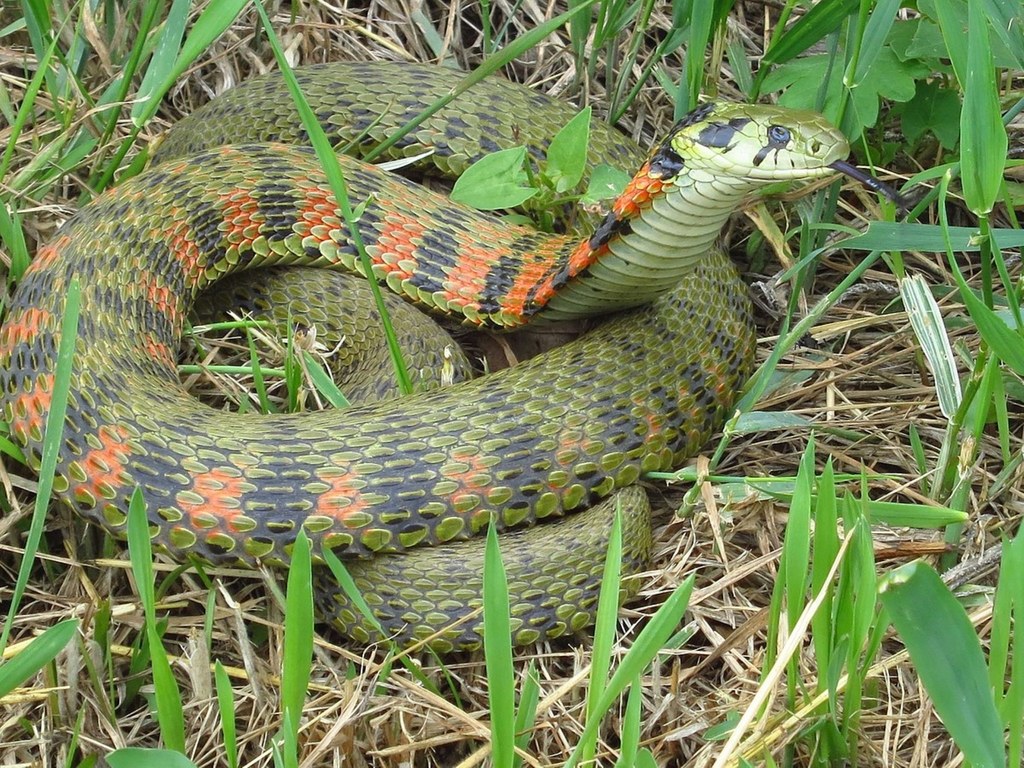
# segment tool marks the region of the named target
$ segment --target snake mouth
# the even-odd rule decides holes
[[[881,194],[903,209],[908,209],[910,205],[907,199],[890,186],[853,165],[843,160],[837,160],[829,165],[828,167],[851,178],[871,190]]]

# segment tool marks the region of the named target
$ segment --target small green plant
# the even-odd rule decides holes
[[[459,177],[451,192],[451,200],[482,210],[523,208],[538,215],[540,228],[551,232],[555,226],[555,211],[565,204],[580,202],[591,204],[606,200],[619,194],[629,179],[628,175],[608,165],[600,165],[595,169],[585,192],[574,194],[585,173],[592,110],[588,106],[574,117],[552,138],[545,160],[535,172],[525,146],[496,151],[475,162]],[[533,223],[533,219],[523,214],[513,214],[508,218],[521,223]]]

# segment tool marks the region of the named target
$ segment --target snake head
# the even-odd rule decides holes
[[[836,172],[832,165],[844,159],[850,152],[849,144],[840,131],[816,113],[773,106],[729,103],[706,103],[679,121],[656,152],[675,155],[690,172],[703,168],[720,177],[731,176],[747,182],[769,182],[825,176]]]
[[[723,180],[730,177],[740,184],[772,183],[776,181],[808,179],[841,173],[882,194],[902,207],[907,207],[907,201],[889,186],[845,161],[850,152],[849,142],[838,129],[817,113],[775,106],[712,102],[704,104],[679,121],[652,157],[651,165],[680,172],[685,168],[692,175],[704,170]]]

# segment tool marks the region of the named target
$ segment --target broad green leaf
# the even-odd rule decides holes
[[[576,187],[582,178],[585,171],[592,109],[588,106],[563,126],[553,138],[548,149],[545,173],[555,186],[555,190],[560,194]]]
[[[516,207],[537,194],[538,190],[525,185],[527,175],[524,166],[526,147],[515,147],[489,154],[471,165],[459,178],[453,188],[450,196],[452,200],[481,210],[492,210]]]
[[[918,561],[900,567],[885,577],[880,590],[881,598],[914,663],[922,682],[946,728],[973,768],[1002,768],[1006,763],[1002,728],[989,686],[985,659],[976,633],[963,609],[935,571],[925,563]]]
[[[917,93],[901,112],[901,123],[905,137],[909,143],[915,143],[925,132],[930,131],[946,149],[953,149],[959,140],[961,103],[956,92],[937,83],[925,81],[917,83]]]
[[[594,169],[587,189],[580,202],[585,203],[597,203],[613,199],[619,196],[626,187],[631,178],[629,174],[606,164],[599,164]]]
[[[915,61],[902,61],[888,48],[883,48],[871,62],[859,85],[848,92],[852,100],[852,113],[855,117],[855,125],[847,129],[850,138],[855,140],[864,127],[872,126],[877,120],[880,96],[898,102],[910,101],[915,93],[916,80],[929,72],[925,66]],[[778,68],[764,79],[763,88],[764,92],[783,91],[778,102],[785,106],[802,109],[816,109],[823,80],[830,78],[831,82],[826,90],[826,99],[821,111],[827,115],[838,114],[841,99],[845,98],[844,90],[841,86],[842,72],[829,55],[821,54],[798,59]]]

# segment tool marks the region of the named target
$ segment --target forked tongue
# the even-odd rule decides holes
[[[840,160],[831,163],[829,167],[857,181],[870,190],[880,193],[900,207],[907,210],[910,206],[909,201],[885,183],[845,161]]]

